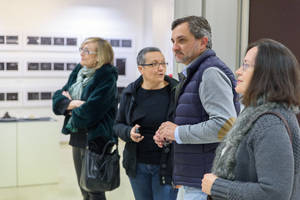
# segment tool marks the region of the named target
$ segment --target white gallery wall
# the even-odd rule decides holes
[[[0,70],[0,93],[12,91],[18,92],[53,91],[63,86],[70,71],[51,73],[45,72],[35,73],[26,73],[26,63],[30,61],[78,62],[80,58],[77,49],[83,39],[89,36],[99,36],[108,39],[132,39],[132,48],[114,48],[116,57],[126,58],[126,75],[119,76],[118,86],[123,87],[137,78],[139,74],[136,68],[136,55],[140,49],[146,46],[156,46],[161,49],[169,63],[167,73],[177,73],[181,68],[177,65],[173,68],[174,61],[171,49],[172,45],[170,41],[171,35],[171,24],[174,18],[191,15],[203,15],[208,19],[212,27],[213,47],[219,57],[233,70],[238,66],[240,46],[239,37],[241,24],[239,15],[240,3],[236,0],[223,1],[219,0],[104,0],[54,0],[50,1],[30,0],[12,0],[8,1],[0,0],[1,5],[0,20],[0,35],[12,35],[17,34],[20,38],[20,44],[18,48],[12,49],[1,49],[0,43],[0,62],[18,61],[23,72],[18,74],[9,75]],[[62,117],[55,116],[51,109],[51,102],[28,102],[24,94],[19,101],[8,106],[0,103],[0,117],[7,111],[13,116],[20,117],[42,117],[49,116],[59,120],[61,126]],[[77,47],[70,50],[50,48],[35,48],[26,46],[26,39],[27,35],[40,36],[49,36],[76,37],[78,41]]]
[[[172,73],[172,58],[170,37],[171,33],[170,27],[173,17],[173,1],[165,0],[166,1],[155,0],[151,1],[143,0],[56,0],[49,1],[31,0],[24,1],[22,0],[12,0],[8,1],[0,0],[1,5],[0,20],[0,35],[19,35],[19,44],[13,48],[0,48],[0,62],[11,62],[15,61],[19,62],[19,68],[22,73],[13,73],[11,74],[0,71],[0,92],[18,92],[22,93],[38,91],[54,91],[62,87],[66,83],[69,71],[50,73],[51,72],[28,73],[26,70],[28,61],[47,62],[79,62],[80,58],[77,48],[85,37],[98,36],[108,39],[128,39],[132,40],[132,48],[114,48],[115,53],[115,57],[126,58],[126,75],[119,76],[118,86],[123,87],[137,78],[139,74],[136,65],[136,55],[139,50],[146,46],[157,46],[162,50],[171,67],[167,73]],[[49,116],[57,119],[59,124],[62,125],[62,117],[55,116],[52,112],[51,107],[51,101],[44,101],[28,102],[27,95],[22,95],[17,102],[3,103],[0,102],[0,118],[7,110],[13,117],[42,117]],[[78,39],[78,43],[76,47],[69,49],[64,47],[60,48],[46,47],[31,47],[26,44],[27,40],[27,36],[74,37]]]

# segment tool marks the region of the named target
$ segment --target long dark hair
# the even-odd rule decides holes
[[[289,105],[300,105],[300,67],[298,62],[296,58],[293,54],[287,47],[280,43],[276,41],[269,39],[261,39],[249,45],[247,49],[247,53],[253,46],[258,48],[257,54],[255,59],[254,70],[252,78],[246,91],[243,97],[242,103],[246,106],[253,105],[255,106],[258,98],[262,97],[266,100],[270,102],[274,102],[285,103]]]

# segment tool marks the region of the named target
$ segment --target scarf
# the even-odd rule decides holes
[[[74,84],[72,84],[68,91],[73,101],[74,100],[80,100],[83,90],[87,85],[90,80],[92,80],[94,74],[96,70],[95,69],[91,69],[84,67],[78,72],[78,73],[76,81]],[[67,123],[66,127],[70,132],[75,133],[73,132],[78,132],[78,129],[72,125],[72,116],[71,116]]]
[[[239,145],[244,137],[249,131],[253,124],[260,115],[275,108],[284,107],[288,108],[287,106],[281,103],[271,102],[266,102],[262,99],[257,100],[257,106],[250,106],[245,108],[240,114],[236,120],[232,128],[225,137],[222,143],[218,147],[216,151],[216,155],[214,160],[212,169],[212,173],[219,177],[230,180],[235,180],[234,169],[236,164],[236,160],[235,158]]]

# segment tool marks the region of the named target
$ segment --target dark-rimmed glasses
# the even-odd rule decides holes
[[[161,65],[163,67],[165,67],[169,64],[165,62],[163,63],[158,63],[144,64],[139,64],[142,66],[148,66],[152,67],[157,68]]]

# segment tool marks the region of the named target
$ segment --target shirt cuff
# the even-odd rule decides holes
[[[174,136],[175,138],[176,143],[178,144],[182,144],[182,141],[179,136],[179,134],[178,127],[179,129],[178,125],[175,130]]]

